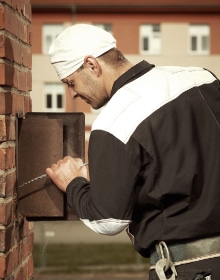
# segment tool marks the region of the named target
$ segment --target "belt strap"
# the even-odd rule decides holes
[[[213,236],[215,237],[203,238],[205,239],[190,240],[179,243],[174,243],[170,244],[166,242],[167,245],[169,249],[170,257],[170,258],[175,265],[178,265],[183,263],[187,263],[192,262],[197,260],[195,259],[205,259],[220,256],[220,236]],[[159,248],[158,244],[156,244],[156,250],[153,251],[150,256],[150,262],[151,270],[155,266],[158,261],[158,260],[162,258]]]

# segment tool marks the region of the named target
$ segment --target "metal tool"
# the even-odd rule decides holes
[[[26,185],[38,180],[43,178],[49,175],[45,174],[42,174],[44,175],[41,175],[30,180],[26,182],[19,186],[17,187],[19,188],[24,187]]]
[[[26,182],[19,186],[17,187],[19,188],[24,187],[26,185],[38,180],[48,176],[47,174],[42,174],[44,175],[41,175],[30,180]],[[89,164],[87,163],[83,163],[83,164],[79,166],[81,167],[86,166]]]

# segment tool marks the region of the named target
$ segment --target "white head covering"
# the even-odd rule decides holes
[[[53,64],[58,75],[61,80],[65,78],[70,75],[83,65],[85,56],[90,55],[97,57],[101,55],[111,49],[116,47],[116,39],[108,32],[103,29],[97,27],[92,25],[86,24],[76,24],[65,29],[54,41],[51,46],[49,50],[49,54],[51,63]]]

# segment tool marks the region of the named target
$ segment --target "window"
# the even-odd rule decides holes
[[[189,29],[189,33],[190,43],[189,49],[192,54],[209,54],[209,45],[210,29],[208,25],[190,25]]]
[[[62,24],[47,24],[43,25],[43,38],[42,42],[43,44],[42,49],[44,54],[48,54],[49,49],[52,43],[57,36],[63,31],[64,27]]]
[[[104,30],[109,32],[112,33],[112,28],[111,24],[93,24],[93,25],[98,27],[104,29]]]
[[[44,107],[46,112],[63,112],[65,111],[65,107],[64,102],[65,102],[64,98],[65,94],[65,88],[63,84],[59,83],[54,83],[56,84],[45,84],[44,89],[44,101],[45,99]]]
[[[140,26],[140,53],[143,54],[159,54],[161,50],[161,41],[160,26],[159,24],[147,25],[149,24],[145,24]]]

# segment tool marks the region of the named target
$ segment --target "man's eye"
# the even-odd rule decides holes
[[[68,84],[68,86],[72,86],[70,87],[74,86],[74,82],[73,81],[69,81]]]

